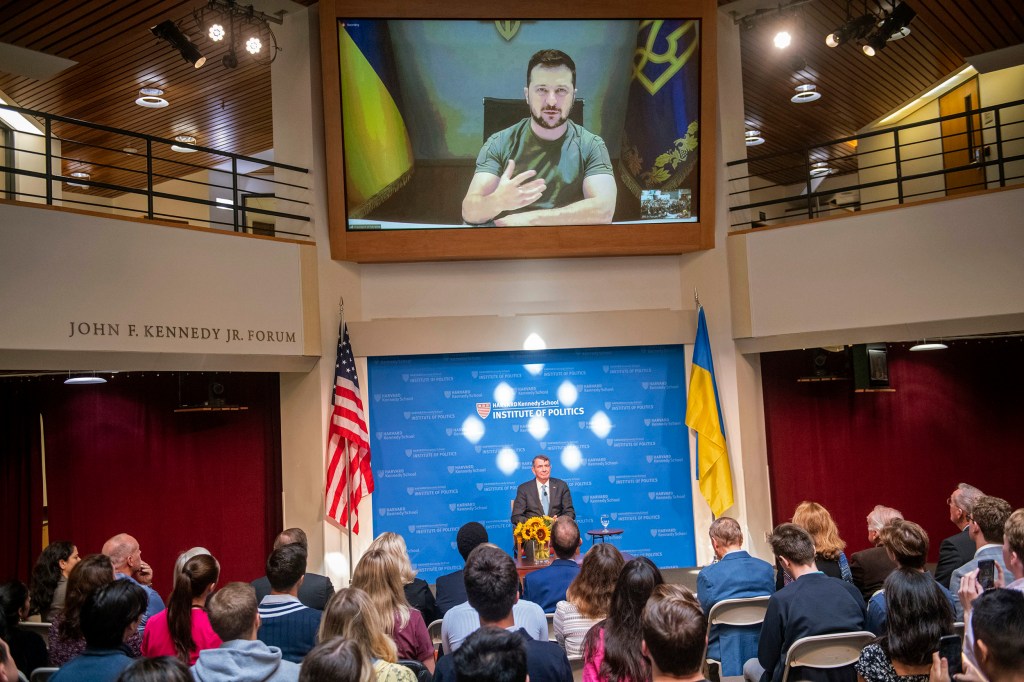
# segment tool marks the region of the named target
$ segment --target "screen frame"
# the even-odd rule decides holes
[[[700,104],[699,221],[686,222],[505,228],[493,227],[388,231],[347,231],[340,73],[337,19],[358,18],[406,19],[440,18],[463,19],[493,19],[507,8],[490,3],[456,0],[436,4],[420,0],[321,0],[319,14],[322,67],[328,225],[332,259],[364,263],[655,255],[673,255],[714,248],[717,97],[716,65],[717,7],[715,0],[635,0],[628,9],[617,0],[565,0],[558,6],[536,0],[522,0],[514,7],[517,17],[564,19],[696,18],[701,20]]]

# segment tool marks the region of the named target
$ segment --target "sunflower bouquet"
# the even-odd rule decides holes
[[[550,554],[551,526],[554,520],[549,516],[534,516],[516,525],[513,532],[514,538],[518,545],[522,546],[530,542],[534,543],[535,549],[535,558],[539,560],[546,560]]]

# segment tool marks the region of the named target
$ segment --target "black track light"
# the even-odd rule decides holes
[[[908,26],[916,15],[915,11],[904,2],[894,6],[893,11],[879,23],[877,28],[865,39],[862,50],[867,56],[874,56],[881,50],[885,48],[887,42],[892,39],[905,37],[909,32]]]
[[[173,47],[178,50],[184,59],[198,69],[205,63],[206,59],[197,48],[172,20],[166,20],[151,28],[151,32],[157,37],[167,41]]]
[[[865,14],[858,17],[850,19],[826,37],[825,41],[828,46],[834,48],[852,40],[859,40],[865,36],[875,25],[877,20],[875,16],[871,14]]]

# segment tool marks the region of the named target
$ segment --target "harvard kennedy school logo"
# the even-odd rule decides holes
[[[486,419],[491,411],[491,402],[477,402],[476,405],[476,410],[481,419]]]

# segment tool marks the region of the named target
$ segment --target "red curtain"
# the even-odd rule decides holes
[[[0,522],[0,579],[4,580],[16,578],[26,582],[37,557],[42,549],[43,502],[42,498],[39,411],[38,393],[35,385],[22,382],[12,383],[7,390],[0,390]]]
[[[889,345],[887,359],[892,393],[854,393],[852,382],[797,383],[797,377],[813,375],[810,351],[767,353],[761,356],[769,467],[774,524],[789,520],[798,502],[807,499],[822,503],[835,517],[849,553],[867,547],[865,515],[878,503],[893,507],[924,527],[930,536],[930,561],[936,560],[939,542],[957,531],[948,518],[947,497],[961,480],[977,486],[988,494],[1005,498],[1016,509],[1024,504],[1024,341],[1002,340],[953,342],[947,351],[909,352],[909,344]]]
[[[74,541],[82,554],[99,552],[106,538],[123,531],[139,539],[143,557],[154,569],[156,589],[166,596],[172,587],[171,574],[176,554],[195,545],[206,546],[221,563],[221,584],[233,580],[248,581],[263,574],[263,563],[281,523],[279,388],[277,374],[188,375],[164,373],[116,374],[107,385],[65,386],[59,381],[39,382],[40,404],[44,416],[50,529],[50,539]],[[183,413],[173,411],[183,402],[194,405],[207,399],[207,384],[215,379],[225,387],[225,402],[249,407],[246,411]]]

